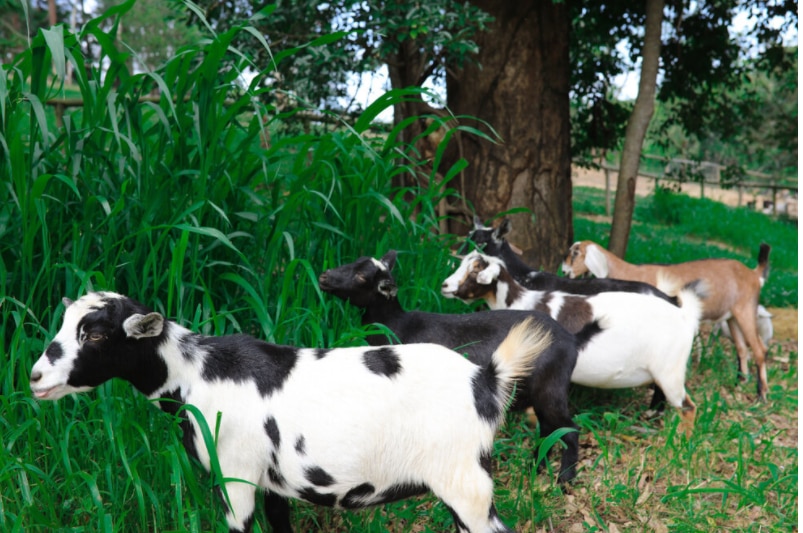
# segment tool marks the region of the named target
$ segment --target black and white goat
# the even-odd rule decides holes
[[[591,387],[604,388],[629,388],[654,383],[662,390],[669,404],[680,409],[687,435],[691,433],[696,408],[685,389],[686,366],[701,314],[701,303],[694,287],[686,287],[678,293],[679,307],[654,296],[630,292],[604,292],[593,295],[577,295],[559,291],[537,291],[527,289],[514,280],[501,259],[484,255],[475,251],[465,256],[457,271],[444,281],[441,292],[444,296],[469,301],[482,299],[493,309],[538,309],[548,313],[577,337],[578,359],[572,377],[572,382]]]
[[[570,415],[569,400],[570,377],[577,359],[577,350],[574,337],[549,316],[539,312],[511,311],[492,313],[488,311],[463,314],[444,314],[404,310],[397,298],[397,284],[391,273],[396,261],[397,253],[391,249],[379,260],[364,256],[354,262],[328,270],[319,276],[320,288],[363,310],[362,325],[377,323],[386,326],[402,343],[433,342],[466,354],[469,359],[480,366],[487,365],[489,356],[516,323],[529,318],[534,320],[550,333],[553,342],[540,357],[531,372],[517,386],[513,409],[522,410],[532,406],[540,423],[541,434],[545,436],[561,427],[576,428]],[[565,445],[558,480],[565,483],[575,477],[575,467],[578,457],[578,435],[573,431],[561,437]],[[371,335],[367,339],[372,346],[389,342],[385,335]]]
[[[250,531],[253,522],[256,486],[266,489],[267,516],[274,532],[291,532],[288,498],[298,498],[317,504],[352,510],[432,491],[447,505],[460,532],[510,531],[499,519],[492,503],[491,455],[494,437],[516,378],[527,374],[552,341],[546,329],[529,321],[516,326],[482,367],[439,345],[426,344],[375,348],[307,349],[274,345],[243,335],[212,337],[196,334],[127,297],[107,292],[88,294],[67,304],[62,327],[32,369],[31,386],[35,398],[55,400],[73,392],[87,391],[114,377],[123,378],[166,411],[175,412],[180,404],[193,404],[208,422],[220,419],[216,450],[230,504],[226,516],[230,531]],[[185,447],[209,470],[210,458],[195,420],[182,411]]]
[[[561,291],[573,294],[590,295],[613,291],[630,292],[653,295],[677,305],[677,299],[666,294],[653,285],[636,281],[607,278],[590,278],[576,279],[561,277],[551,273],[532,268],[521,259],[520,255],[505,238],[511,229],[510,219],[504,219],[497,228],[484,226],[476,215],[473,229],[467,236],[458,253],[463,256],[472,250],[472,244],[482,254],[499,258],[504,264],[507,270],[516,281],[527,289],[546,291]]]

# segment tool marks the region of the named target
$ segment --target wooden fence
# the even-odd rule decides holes
[[[797,199],[798,189],[797,178],[772,176],[768,174],[752,171],[748,171],[723,184],[722,174],[728,170],[725,166],[710,162],[646,155],[642,155],[643,162],[637,176],[654,180],[656,188],[661,181],[699,184],[701,198],[705,197],[706,187],[714,187],[722,189],[733,189],[737,191],[739,207],[747,203],[744,199],[746,194],[760,194],[770,197],[768,209],[774,216],[784,212],[797,219]],[[613,174],[614,186],[619,170],[619,165],[603,161],[600,166],[605,175],[605,191],[606,214],[610,216],[611,196],[611,178]],[[788,191],[789,197],[784,207],[788,207],[790,203],[794,202],[794,213],[779,209],[780,203],[778,197],[782,191]],[[761,209],[765,207],[758,205],[754,208]],[[649,171],[646,167],[652,167]]]

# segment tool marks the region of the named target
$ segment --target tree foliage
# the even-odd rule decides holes
[[[186,24],[187,16],[182,2],[174,0],[137,0],[130,8],[123,13],[120,19],[118,37],[133,54],[137,70],[152,71],[174,56],[180,47],[199,41],[202,35],[198,27]],[[109,8],[120,4],[120,0],[100,0],[96,7],[96,13],[102,13]]]
[[[436,0],[429,2],[416,2],[339,0],[335,1],[307,0],[292,1],[279,0],[270,4],[271,16],[252,18],[251,23],[274,49],[302,48],[279,65],[272,86],[314,106],[342,107],[341,100],[350,93],[349,83],[352,76],[374,71],[381,66],[386,65],[393,81],[395,71],[400,73],[394,88],[420,86],[433,76],[443,76],[447,65],[461,65],[477,50],[472,38],[475,32],[487,25],[488,17],[469,4],[450,0]],[[203,0],[198,4],[206,10],[206,17],[216,30],[227,27],[235,21],[254,16],[259,12],[260,4],[246,0],[233,0],[226,2]],[[239,45],[253,53],[257,65],[266,65],[272,61],[269,50],[244,42]],[[338,35],[324,48],[303,47],[326,35]]]
[[[784,50],[788,60],[776,63],[757,60],[748,62],[738,84],[732,88],[714,87],[712,98],[718,105],[700,119],[700,127],[696,133],[688,131],[673,119],[686,102],[672,99],[661,106],[651,135],[656,148],[667,156],[715,162],[743,173],[746,169],[784,176],[797,176],[797,114],[798,93],[797,88],[797,47]],[[723,121],[729,127],[723,128]]]
[[[761,106],[756,106],[756,98],[768,92],[749,85],[766,73],[775,78],[796,79],[797,55],[786,53],[781,36],[798,21],[796,2],[769,2],[754,0],[726,0],[702,2],[671,0],[665,6],[658,101],[670,105],[671,111],[661,114],[658,131],[683,131],[696,137],[736,141],[737,136],[743,136],[751,121],[759,120]],[[626,71],[641,55],[640,32],[643,27],[643,2],[614,2],[601,4],[592,2],[573,2],[572,54],[573,78],[573,147],[575,155],[587,153],[593,148],[610,149],[620,147],[628,103],[620,101],[612,89],[613,77]],[[735,33],[732,24],[738,14],[752,13],[751,25],[741,33]],[[784,124],[781,129],[788,134],[790,125]]]

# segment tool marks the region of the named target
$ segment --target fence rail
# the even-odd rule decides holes
[[[728,168],[713,162],[697,161],[679,158],[671,158],[649,155],[642,155],[647,165],[640,165],[638,176],[654,180],[656,188],[661,181],[684,183],[697,183],[700,187],[700,198],[705,197],[706,186],[724,189],[735,189],[738,194],[738,206],[745,204],[744,195],[751,191],[755,194],[764,194],[766,190],[770,198],[768,206],[754,206],[759,209],[766,208],[774,215],[779,215],[779,205],[788,208],[790,203],[794,202],[794,213],[784,211],[797,219],[797,203],[798,187],[797,178],[776,176],[754,171],[746,171],[735,179],[723,183],[722,176],[723,172],[728,172]],[[619,165],[604,161],[599,165],[605,175],[606,214],[610,215],[611,173],[619,174]],[[778,202],[778,196],[780,191],[788,191],[789,197],[784,205]],[[645,170],[642,166],[652,166],[655,170]],[[650,165],[650,161],[660,163]]]

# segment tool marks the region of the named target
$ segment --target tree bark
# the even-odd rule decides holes
[[[646,16],[644,45],[642,51],[642,67],[637,98],[626,128],[625,140],[620,163],[609,244],[609,251],[624,259],[627,248],[635,202],[635,189],[642,147],[654,110],[657,76],[659,65],[661,42],[661,28],[664,4],[664,0],[646,0]]]
[[[51,28],[58,23],[56,0],[48,0],[48,23]]]
[[[528,212],[511,214],[512,229],[508,239],[523,250],[525,260],[532,266],[555,272],[572,239],[570,126],[569,109],[569,44],[570,18],[565,2],[537,1],[530,2],[487,0],[471,0],[474,4],[495,18],[487,31],[476,34],[479,51],[476,61],[447,76],[447,98],[449,107],[457,116],[468,115],[486,121],[502,138],[495,144],[470,135],[461,135],[462,154],[469,162],[462,185],[456,184],[479,216],[486,220],[508,210],[524,207]],[[466,224],[452,230],[458,233],[466,233],[472,222],[467,219]],[[452,162],[458,157],[457,150],[450,147]]]

